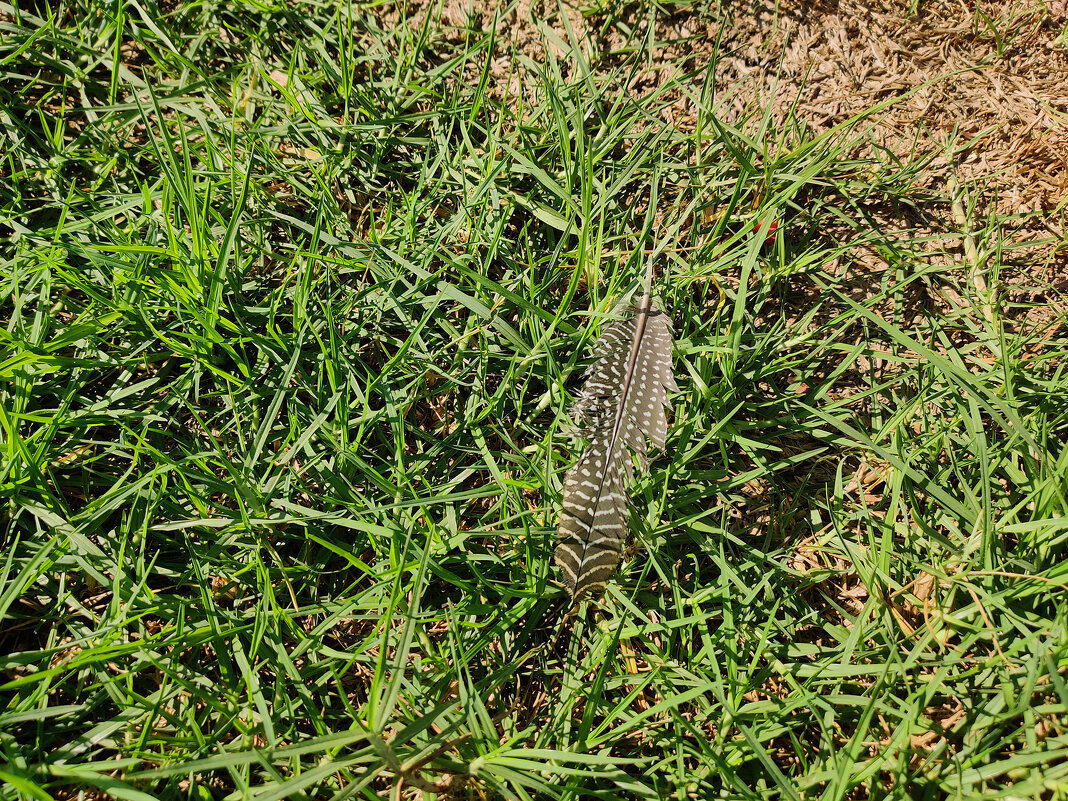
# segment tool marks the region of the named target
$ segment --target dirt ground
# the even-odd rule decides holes
[[[874,127],[862,154],[881,160],[901,159],[924,162],[915,184],[943,198],[953,195],[955,184],[965,186],[975,214],[1015,215],[1010,226],[1013,242],[1040,242],[1026,257],[1035,264],[1034,280],[1068,290],[1068,273],[1062,216],[1068,201],[1068,0],[914,0],[915,6],[890,0],[757,0],[742,4],[667,3],[656,17],[654,35],[664,59],[637,76],[627,88],[635,93],[653,92],[675,76],[715,62],[718,114],[730,122],[768,110],[780,127],[790,117],[817,134],[883,102],[886,108],[868,119]],[[497,28],[496,93],[515,92],[519,81],[506,42],[536,63],[544,59],[548,31],[563,40],[578,40],[595,67],[612,67],[612,52],[626,43],[626,31],[649,26],[646,5],[614,5],[608,11],[538,0],[487,3],[476,11],[469,0],[446,0],[441,14],[446,25]],[[683,129],[695,120],[692,98],[680,90],[667,120]]]
[[[770,100],[780,120],[796,100],[796,114],[820,132],[878,103],[899,97],[877,124],[874,139],[901,158],[912,152],[937,154],[924,175],[932,184],[945,183],[950,166],[962,182],[982,178],[988,191],[997,195],[997,211],[1004,214],[1056,209],[1068,196],[1068,3],[1014,2],[995,3],[923,2],[912,15],[905,4],[876,0],[811,3],[787,0],[775,14],[766,6],[753,15],[739,15],[730,34],[730,52],[717,67],[722,80],[749,82],[753,98]],[[953,159],[946,158],[947,148],[957,151]]]

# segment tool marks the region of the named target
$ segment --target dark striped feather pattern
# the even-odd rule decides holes
[[[559,537],[555,558],[575,601],[600,594],[618,563],[629,526],[627,487],[633,469],[629,451],[635,453],[643,470],[648,468],[646,439],[661,451],[666,441],[668,392],[678,390],[672,371],[672,336],[669,317],[651,306],[648,279],[642,299],[630,309],[630,316],[609,326],[596,345],[594,364],[589,369],[585,383],[571,412],[576,422],[586,425],[582,433],[590,438],[590,444],[565,479]]]

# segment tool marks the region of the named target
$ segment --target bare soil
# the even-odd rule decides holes
[[[1050,6],[1041,2],[976,3],[971,8],[960,2],[922,2],[912,14],[905,4],[876,0],[811,3],[787,0],[774,12],[766,5],[751,15],[738,15],[730,32],[728,54],[716,67],[723,80],[746,82],[750,89],[737,97],[736,108],[749,97],[771,105],[782,120],[796,101],[796,114],[820,132],[879,103],[898,98],[881,117],[874,133],[875,142],[900,158],[936,155],[924,175],[931,184],[945,183],[951,167],[962,182],[983,178],[988,192],[996,193],[999,214],[1056,209],[1068,196],[1068,41],[1065,2]]]
[[[914,186],[936,199],[930,212],[958,230],[989,214],[1010,218],[1005,234],[1013,245],[1036,244],[1016,254],[1033,266],[1027,278],[1059,290],[1068,289],[1068,264],[1062,214],[1068,203],[1068,0],[915,0],[915,6],[890,0],[757,0],[745,4],[668,3],[654,16],[644,4],[614,5],[609,12],[585,5],[525,0],[472,5],[470,0],[445,0],[441,21],[455,28],[495,28],[498,42],[489,91],[500,99],[536,89],[538,78],[528,67],[543,62],[550,48],[560,57],[565,42],[577,42],[590,64],[605,77],[627,57],[622,51],[637,33],[646,34],[652,17],[658,58],[621,88],[637,94],[661,90],[669,81],[693,72],[692,86],[672,89],[674,102],[665,112],[667,121],[683,129],[695,124],[694,99],[704,78],[702,67],[714,64],[717,114],[732,123],[769,112],[778,127],[790,123],[820,134],[882,103],[881,110],[867,119],[872,129],[858,155],[881,161],[922,162]],[[969,219],[953,218],[948,199],[959,196]],[[510,56],[513,49],[530,61],[516,63]]]

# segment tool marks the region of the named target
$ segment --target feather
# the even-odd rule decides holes
[[[652,263],[650,259],[641,300],[631,307],[631,315],[607,327],[597,345],[594,354],[598,359],[587,372],[586,382],[571,412],[577,423],[587,423],[582,433],[592,441],[565,478],[556,561],[575,601],[600,593],[618,562],[628,529],[627,485],[633,466],[628,450],[637,454],[642,470],[648,470],[646,438],[659,450],[664,449],[667,430],[667,392],[678,390],[672,371],[671,353],[672,339],[669,317],[651,306]]]

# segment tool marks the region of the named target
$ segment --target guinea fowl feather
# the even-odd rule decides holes
[[[577,422],[587,424],[582,432],[591,442],[565,479],[558,545],[554,556],[575,601],[601,592],[619,560],[628,527],[627,484],[632,472],[631,452],[637,454],[642,470],[648,470],[646,439],[661,451],[666,441],[668,391],[677,391],[671,364],[672,333],[668,316],[651,305],[652,261],[649,262],[642,299],[632,307],[630,316],[608,326],[597,344],[594,356],[598,358],[588,371],[586,382],[571,412]]]

